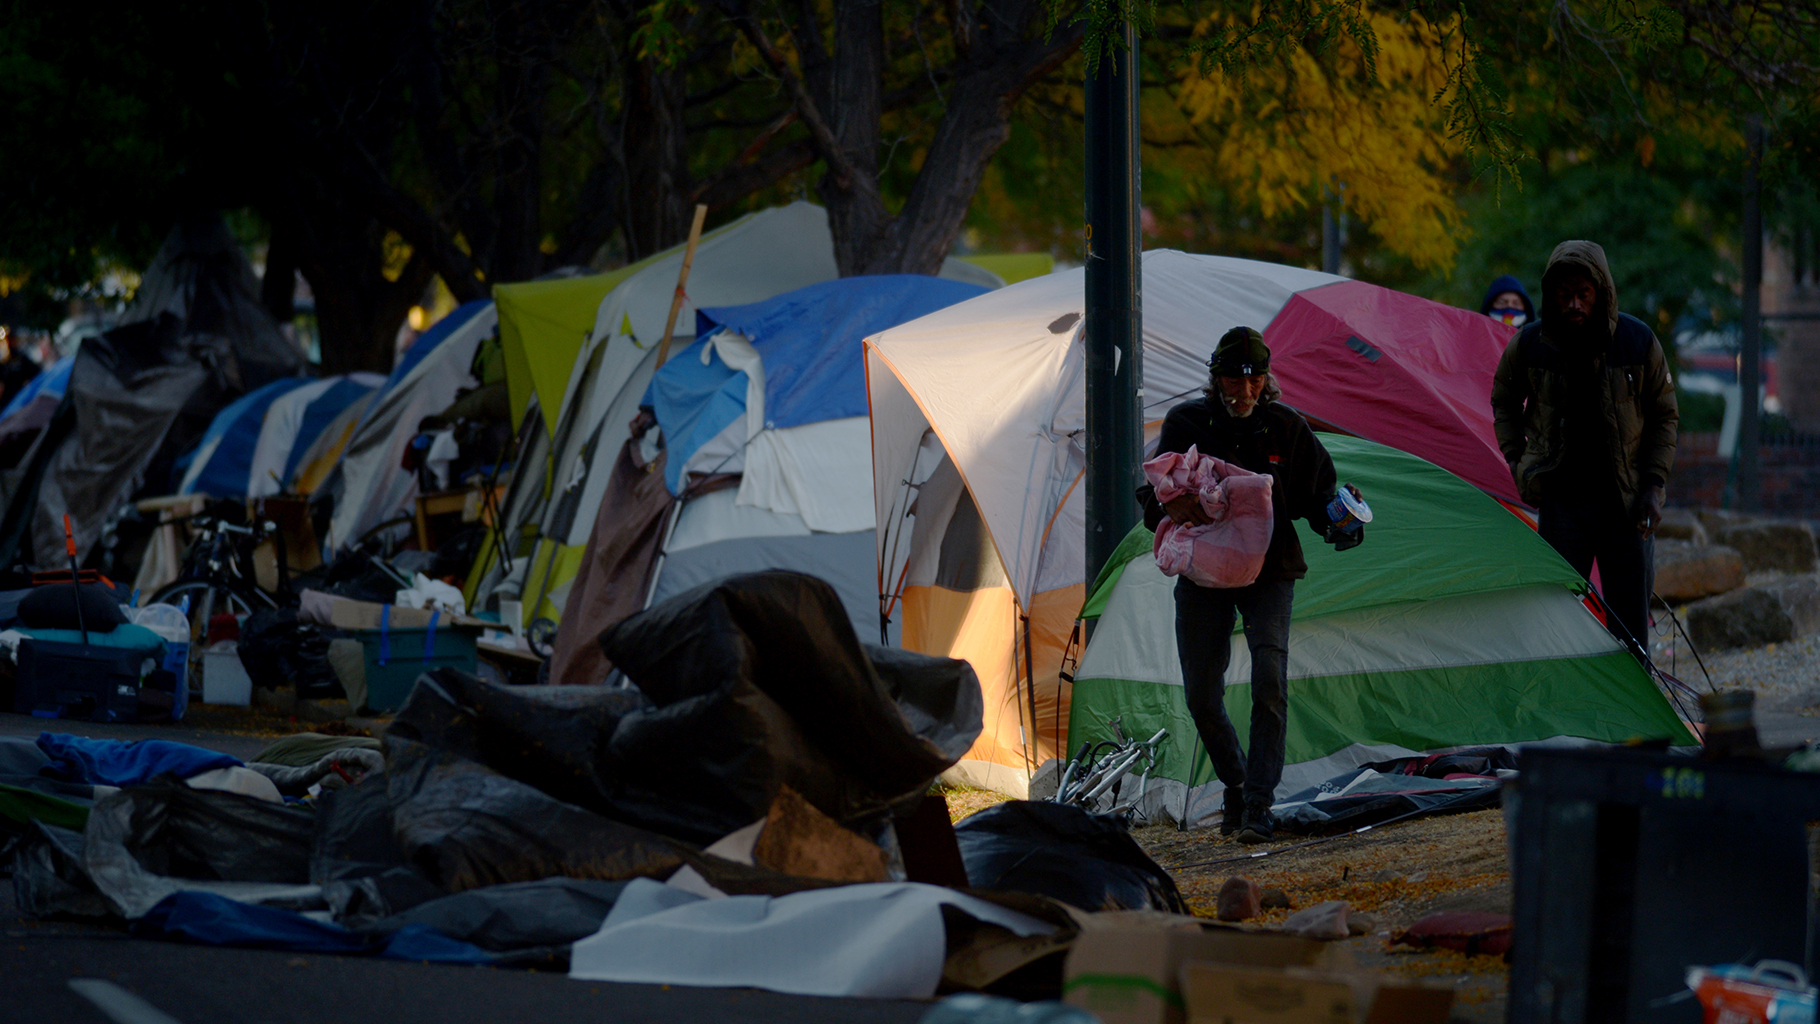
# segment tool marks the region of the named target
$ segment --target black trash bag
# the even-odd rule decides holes
[[[401,586],[397,578],[378,565],[370,554],[354,548],[341,553],[331,562],[293,576],[293,589],[297,592],[307,589],[363,601],[388,604],[393,602],[397,591]]]
[[[955,835],[972,888],[1020,891],[1048,896],[1083,910],[1150,909],[1179,913],[1189,912],[1171,877],[1139,847],[1116,816],[1093,815],[1077,807],[1046,802],[1010,801],[979,811],[955,825]]]
[[[596,933],[627,883],[555,877],[530,882],[512,883],[471,890],[418,904],[403,912],[363,926],[361,930],[388,934],[410,924],[423,924],[451,937],[497,952],[567,945]]]
[[[608,628],[599,641],[608,658],[632,680],[650,705],[623,715],[593,755],[603,810],[669,834],[707,842],[762,817],[781,785],[788,784],[824,813],[856,831],[900,803],[920,799],[933,778],[965,754],[982,727],[983,700],[976,675],[966,662],[861,645],[833,587],[805,573],[774,571],[729,577],[691,590]]]
[[[203,880],[303,884],[309,881],[311,840],[317,825],[314,811],[223,791],[193,789],[172,776],[162,776],[146,784],[124,789],[134,803],[125,847],[144,868],[156,875]]]
[[[331,640],[352,636],[348,632],[298,620],[296,607],[274,609],[260,609],[252,613],[241,627],[238,650],[242,664],[254,684],[273,690],[294,686],[297,697],[312,699],[344,698],[344,692],[326,657]]]
[[[392,829],[392,807],[384,773],[370,773],[351,786],[325,792],[319,802],[315,833],[311,844],[309,876],[312,883],[321,884],[336,880],[374,876],[408,864]]]
[[[96,889],[84,865],[84,838],[82,833],[34,820],[28,823],[24,836],[12,850],[10,866],[16,907],[23,915],[38,918],[59,914],[102,917],[112,915],[112,908]]]
[[[388,769],[384,777],[393,811],[393,829],[407,862],[449,892],[558,876],[613,881],[642,877],[665,878],[683,865],[687,848],[665,837],[602,817],[561,801],[472,760],[388,733],[386,738]]]

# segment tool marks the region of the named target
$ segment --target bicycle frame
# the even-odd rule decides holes
[[[1108,721],[1116,738],[1095,744],[1085,742],[1065,767],[1052,801],[1079,806],[1093,812],[1110,792],[1116,803],[1106,812],[1130,814],[1140,805],[1147,794],[1149,779],[1161,760],[1161,745],[1168,736],[1168,729],[1160,729],[1148,740],[1140,742],[1125,738],[1120,717]],[[1122,804],[1116,802],[1117,787],[1141,761],[1143,765],[1136,794]]]

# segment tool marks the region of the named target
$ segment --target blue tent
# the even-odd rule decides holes
[[[665,477],[672,493],[681,493],[681,475],[692,454],[745,415],[749,376],[728,366],[712,347],[714,335],[724,330],[743,335],[760,357],[764,372],[764,427],[779,429],[868,414],[861,341],[867,336],[984,293],[983,287],[919,274],[848,277],[813,285],[753,304],[699,310],[697,317],[697,341],[667,362],[656,374],[642,404],[654,409],[669,450]]]
[[[74,362],[74,356],[64,356],[33,378],[0,409],[0,422],[22,409],[40,394],[59,397],[66,391]]]
[[[347,376],[326,378],[306,384],[280,396],[268,406],[251,459],[246,493],[250,497],[260,497],[280,493],[319,436],[351,405],[383,383],[385,378],[373,373],[357,373]]]
[[[495,304],[489,299],[469,301],[452,310],[416,338],[380,387],[369,408],[369,414],[381,407],[384,396],[402,381],[433,351],[446,339],[482,312]],[[362,427],[368,419],[363,416]]]
[[[327,426],[352,404],[371,392],[373,387],[351,378],[343,378],[308,405],[281,477],[288,480],[309,447]]]
[[[180,459],[173,468],[184,470],[178,494],[202,493],[216,496],[243,496],[247,493],[250,470],[266,412],[275,400],[292,390],[313,383],[309,378],[294,377],[276,380],[241,397],[221,410],[210,423],[197,447]]]

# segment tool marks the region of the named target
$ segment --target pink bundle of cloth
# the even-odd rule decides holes
[[[1164,453],[1144,463],[1143,469],[1159,503],[1166,503],[1185,494],[1194,496],[1212,521],[1204,525],[1182,525],[1166,517],[1155,534],[1153,553],[1160,570],[1168,576],[1183,576],[1203,587],[1232,588],[1245,586],[1257,580],[1274,528],[1272,493],[1273,478],[1200,453],[1192,446],[1184,453]]]

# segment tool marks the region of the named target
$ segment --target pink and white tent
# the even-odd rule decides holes
[[[866,342],[878,527],[881,611],[900,622],[904,647],[972,660],[987,693],[987,729],[955,773],[963,781],[1017,794],[1036,767],[1057,754],[1068,720],[1061,664],[1085,593],[1084,496],[1083,270],[1076,269],[1020,282],[875,335]],[[1354,434],[1430,460],[1501,499],[1516,498],[1490,428],[1491,377],[1512,329],[1481,315],[1316,271],[1261,262],[1160,250],[1143,254],[1142,412],[1151,438],[1168,408],[1197,395],[1207,381],[1206,362],[1219,335],[1239,324],[1262,328],[1285,399],[1322,428]]]

